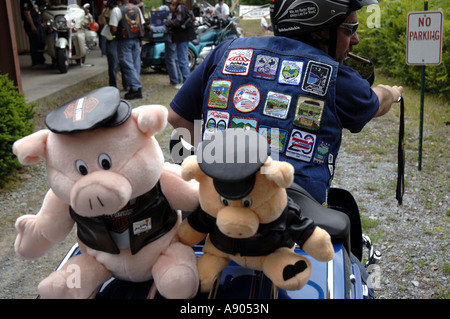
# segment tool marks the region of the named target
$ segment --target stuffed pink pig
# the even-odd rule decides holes
[[[183,181],[178,166],[164,163],[163,153],[153,135],[163,129],[167,122],[167,110],[164,106],[148,105],[132,109],[126,101],[120,100],[118,89],[107,87],[92,91],[52,111],[45,120],[49,130],[42,130],[16,141],[13,146],[13,151],[23,165],[35,164],[43,157],[46,161],[47,176],[50,188],[37,215],[24,215],[15,222],[18,233],[15,244],[16,253],[27,258],[36,258],[41,256],[57,243],[63,241],[76,223],[78,241],[82,253],[70,259],[62,269],[54,272],[39,284],[40,295],[44,298],[87,298],[95,296],[99,287],[112,276],[128,281],[139,282],[153,278],[157,289],[165,298],[189,298],[195,296],[199,282],[194,251],[190,248],[180,243],[176,235],[181,219],[179,210],[193,211],[198,205],[198,185]],[[68,285],[68,279],[73,273],[73,269],[79,269],[79,286]]]

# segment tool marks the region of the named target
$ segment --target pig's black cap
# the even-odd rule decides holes
[[[212,178],[216,191],[222,196],[228,199],[235,200],[240,199],[246,196],[250,193],[254,186],[256,175],[255,175],[266,161],[270,153],[269,146],[266,138],[262,135],[254,131],[245,131],[242,129],[227,129],[222,131],[217,131],[211,135],[210,139],[205,140],[199,145],[197,153],[197,160],[201,169],[204,173]]]
[[[121,125],[128,119],[131,114],[131,106],[127,101],[121,100],[119,90],[114,87],[103,87],[89,92],[78,97],[51,111],[46,117],[45,122],[47,126],[52,132],[60,134],[74,134],[85,131],[89,131],[101,127],[113,127]]]

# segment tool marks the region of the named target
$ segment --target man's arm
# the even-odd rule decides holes
[[[112,11],[110,17],[109,23],[111,34],[116,35],[117,30],[120,19],[122,18],[120,9],[118,7],[114,7]]]
[[[192,145],[196,145],[195,143],[200,141],[194,141],[194,123],[187,120],[182,117],[178,114],[170,107],[169,106],[168,118],[168,122],[176,129],[177,129],[179,134],[182,135],[184,140]],[[190,136],[186,136],[186,134],[183,134],[182,129],[184,129],[188,130]]]
[[[381,116],[387,113],[390,109],[393,103],[397,102],[401,96],[403,91],[403,86],[391,86],[380,84],[373,88],[373,90],[378,97],[379,101],[379,108],[375,116],[376,117]]]

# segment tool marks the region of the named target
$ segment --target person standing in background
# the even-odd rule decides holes
[[[129,89],[128,93],[125,94],[125,99],[138,99],[142,98],[142,85],[140,81],[140,72],[141,64],[140,51],[141,39],[144,34],[143,29],[144,19],[141,10],[136,6],[130,3],[129,0],[123,0],[121,6],[113,8],[108,25],[111,27],[111,33],[117,37],[118,45],[119,63]]]
[[[152,32],[159,33],[164,33],[165,51],[165,62],[167,70],[169,77],[169,85],[175,86],[178,90],[181,86],[182,81],[182,77],[181,72],[178,65],[176,51],[176,45],[173,41],[172,31],[164,25],[158,26],[151,25],[150,28]],[[167,20],[171,20],[171,15],[170,8],[171,0],[163,0],[163,4],[158,8],[161,11],[167,12]]]
[[[176,44],[176,49],[178,65],[182,75],[183,84],[186,81],[190,74],[188,51],[188,47],[189,41],[193,40],[196,38],[194,22],[188,9],[185,4],[184,0],[172,0],[170,7],[172,15],[171,18],[165,21],[165,25],[172,33],[172,43]]]
[[[42,26],[42,18],[41,13],[39,9],[40,1],[32,0],[21,0],[20,3],[21,12],[21,16],[23,21],[25,31],[29,39],[30,52],[32,63],[32,68],[34,68],[45,65],[45,58],[43,52],[45,45]]]
[[[105,49],[108,63],[108,67],[109,85],[117,88],[117,71],[119,63],[118,48],[118,42],[114,35],[111,34],[109,23],[110,16],[113,9],[114,8],[121,5],[123,3],[119,0],[108,0],[104,9],[99,17],[99,23],[104,25],[101,35],[105,40]],[[122,85],[125,90],[129,89],[122,71],[121,73],[122,77]]]

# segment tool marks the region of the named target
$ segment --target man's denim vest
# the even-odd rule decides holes
[[[202,111],[203,121],[203,138],[208,138],[210,132],[216,129],[235,128],[253,129],[266,136],[271,146],[272,158],[282,161],[289,161],[295,168],[295,182],[305,188],[321,203],[326,202],[326,195],[333,176],[335,162],[341,141],[341,124],[336,114],[335,99],[335,92],[338,63],[322,51],[298,41],[282,37],[252,37],[233,40],[209,79],[204,98]]]

